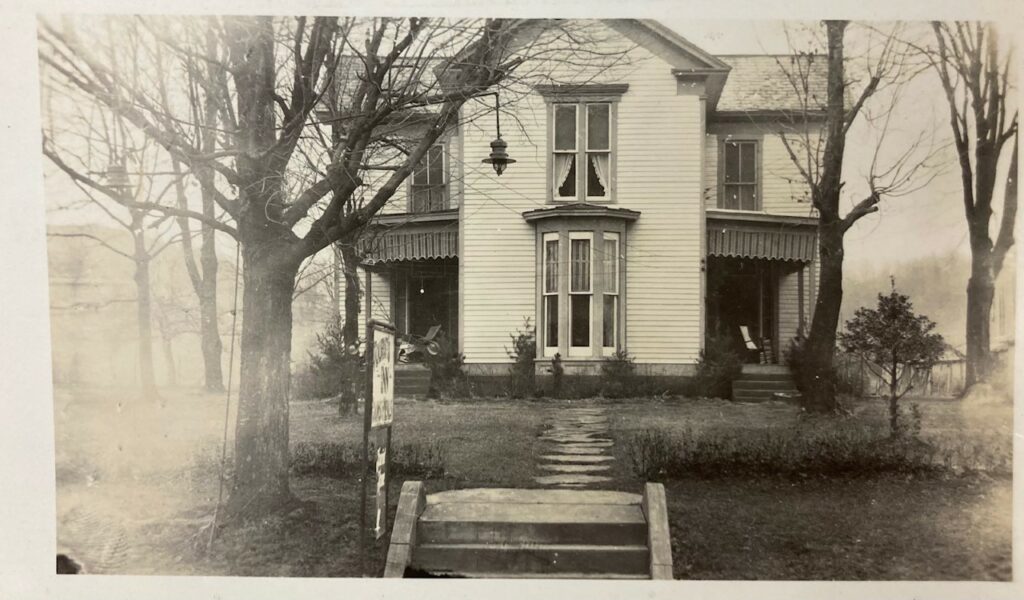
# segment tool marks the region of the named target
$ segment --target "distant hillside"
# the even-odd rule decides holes
[[[966,288],[970,271],[969,258],[955,252],[911,260],[888,267],[849,268],[844,275],[844,297],[840,324],[845,323],[859,306],[876,306],[878,293],[887,293],[890,289],[890,275],[894,276],[897,289],[910,297],[916,311],[927,316],[937,323],[937,330],[952,346],[961,348],[965,342]]]

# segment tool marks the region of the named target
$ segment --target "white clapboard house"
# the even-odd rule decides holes
[[[438,144],[376,222],[376,235],[367,247],[374,318],[392,321],[401,334],[423,335],[436,325],[458,345],[471,376],[502,375],[508,373],[510,337],[528,319],[536,328],[538,373],[559,353],[568,373],[593,371],[602,359],[626,349],[644,374],[677,377],[690,375],[709,336],[726,337],[750,363],[781,364],[788,342],[808,326],[816,288],[816,224],[807,186],[779,134],[785,132],[795,155],[802,157],[802,143],[815,139],[824,118],[820,110],[806,110],[824,101],[824,57],[710,55],[658,22],[625,19],[587,22],[594,58],[578,58],[592,49],[568,45],[561,54],[550,47],[519,67],[521,93],[503,89],[500,120],[509,155],[516,160],[500,176],[486,163],[496,131],[492,99],[466,104],[478,113]],[[540,20],[523,37],[543,35],[554,26]]]

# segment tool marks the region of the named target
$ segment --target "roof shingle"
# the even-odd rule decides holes
[[[732,67],[717,106],[719,112],[776,111],[818,111],[824,109],[827,98],[827,62],[825,57],[820,55],[726,55],[717,57]],[[806,92],[802,91],[806,81]]]

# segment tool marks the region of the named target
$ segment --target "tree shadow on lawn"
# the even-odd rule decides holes
[[[1009,581],[1011,576],[1011,479],[973,476],[943,479],[911,479],[903,477],[843,478],[822,478],[799,481],[777,478],[686,479],[670,482],[667,486],[675,577],[689,579],[860,580],[984,580]]]

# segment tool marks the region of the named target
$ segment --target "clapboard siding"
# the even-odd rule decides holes
[[[628,62],[602,70],[552,68],[552,79],[561,82],[577,81],[629,83],[618,107],[616,206],[641,211],[640,219],[628,228],[626,238],[626,347],[640,363],[687,363],[697,359],[700,345],[701,136],[701,101],[696,95],[680,96],[668,63],[612,33],[602,50],[617,42]],[[516,162],[499,179],[481,160],[486,156],[494,133],[490,117],[477,120],[464,126],[465,190],[461,224],[463,250],[461,307],[464,321],[463,350],[468,364],[508,362],[509,334],[521,327],[525,316],[536,324],[535,228],[522,219],[521,212],[546,206],[547,117],[544,100],[533,93],[514,106],[516,120],[503,116],[503,135]]]
[[[781,359],[788,348],[790,343],[796,336],[799,330],[800,318],[799,285],[799,273],[805,267],[793,268],[786,264],[779,270],[778,291],[778,324],[779,350],[784,354],[779,358]],[[806,278],[804,284],[806,290],[807,283]],[[806,312],[806,303],[803,308]]]
[[[764,132],[752,127],[745,133],[741,130],[734,134],[737,137],[753,137],[761,140],[761,187],[763,211],[772,214],[795,216],[812,216],[812,211],[809,195],[809,187],[788,153],[781,138],[777,134]],[[707,208],[716,208],[718,203],[719,183],[719,141],[727,135],[710,133],[706,136],[704,178],[704,197]]]

